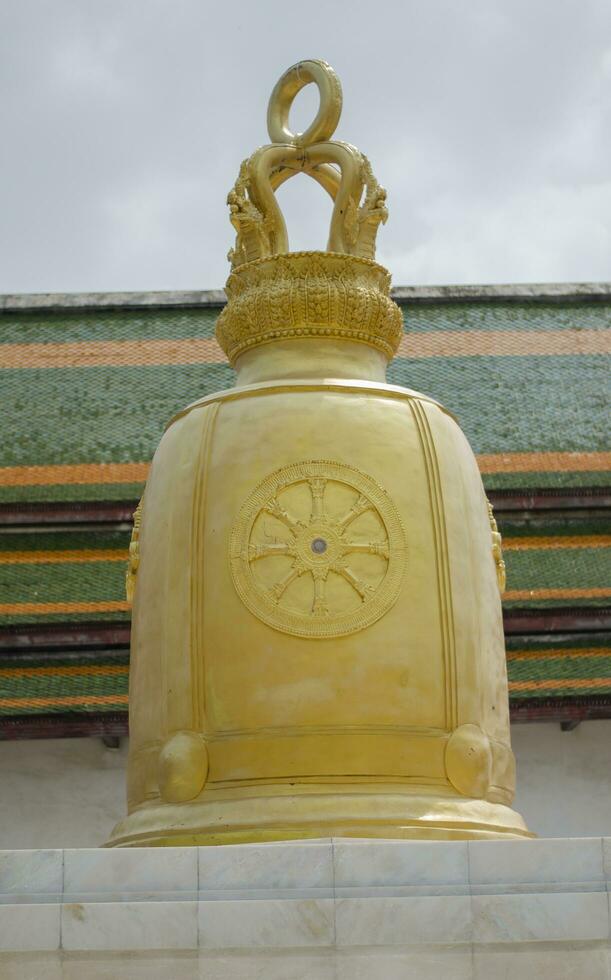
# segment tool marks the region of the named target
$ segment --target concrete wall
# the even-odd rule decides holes
[[[68,739],[64,740],[0,742],[0,848],[52,848],[97,846],[105,840],[114,824],[125,813],[124,774],[127,751],[126,739],[119,750],[106,749],[100,739]],[[536,724],[513,726],[512,737],[518,763],[518,792],[515,804],[533,831],[546,837],[611,836],[611,721],[583,722],[574,732],[562,732],[558,724]]]
[[[573,732],[562,732],[558,724],[524,724],[512,726],[512,742],[518,765],[517,790],[514,806],[522,813],[530,829],[541,836],[555,837],[606,836],[611,835],[611,720],[582,722]]]
[[[100,739],[68,739],[0,742],[0,849],[33,848],[92,847],[103,843],[117,819],[125,813],[125,769],[127,758],[127,739],[123,740],[119,750],[107,749]]]

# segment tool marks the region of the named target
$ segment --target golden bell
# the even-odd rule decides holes
[[[237,237],[217,337],[238,375],[235,388],[196,401],[171,421],[156,453],[135,528],[128,582],[134,594],[130,689],[129,816],[114,829],[111,845],[207,844],[337,836],[442,839],[531,836],[511,806],[514,789],[500,592],[503,576],[501,545],[472,451],[452,415],[431,398],[385,383],[385,369],[402,336],[402,313],[389,297],[390,275],[374,261],[376,228],[387,219],[385,196],[364,156],[349,144],[330,140],[342,110],[340,82],[325,62],[304,61],[284,73],[272,95],[267,119],[272,142],[244,162],[228,201]],[[328,251],[291,253],[274,190],[297,171],[312,176],[334,201]],[[305,134],[293,134],[288,127],[288,111],[297,92],[310,81],[320,88],[321,110]]]

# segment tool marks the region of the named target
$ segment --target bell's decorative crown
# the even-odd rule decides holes
[[[237,233],[235,245],[228,256],[233,268],[226,285],[228,302],[217,323],[217,338],[232,364],[247,349],[276,340],[311,336],[349,339],[376,347],[390,359],[396,351],[402,334],[402,314],[390,297],[390,274],[374,261],[377,229],[387,220],[386,191],[377,183],[367,158],[351,144],[331,140],[343,108],[341,86],[333,69],[324,61],[308,60],[291,67],[277,82],[268,106],[268,129],[272,144],[261,147],[242,163],[236,183],[228,196],[231,221]],[[327,251],[290,253],[285,221],[273,192],[296,173],[306,173],[322,185],[334,202]],[[313,81],[320,92],[320,106],[314,121],[302,135],[289,130],[288,112],[298,91]]]

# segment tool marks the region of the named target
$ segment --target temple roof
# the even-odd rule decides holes
[[[230,385],[234,376],[214,338],[214,326],[225,295],[215,292],[0,296],[0,387],[5,435],[0,447],[0,554],[0,737],[31,717],[63,719],[66,725],[102,715],[124,725],[127,694],[129,608],[123,592],[130,515],[142,490],[150,460],[168,419],[192,400]],[[475,452],[504,537],[508,584],[504,602],[511,698],[516,716],[536,717],[539,706],[563,704],[563,718],[611,709],[611,652],[604,624],[611,595],[610,566],[608,411],[605,396],[611,340],[611,285],[605,284],[396,288],[393,295],[404,313],[405,333],[388,380],[435,397],[455,413]]]

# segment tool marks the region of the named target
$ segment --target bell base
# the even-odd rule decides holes
[[[246,798],[217,800],[201,799],[181,804],[149,803],[134,811],[114,828],[106,847],[218,845],[336,837],[430,840],[449,840],[527,838],[535,836],[528,831],[521,816],[506,805],[456,796],[443,797],[417,793],[331,794],[327,792],[307,795]]]

